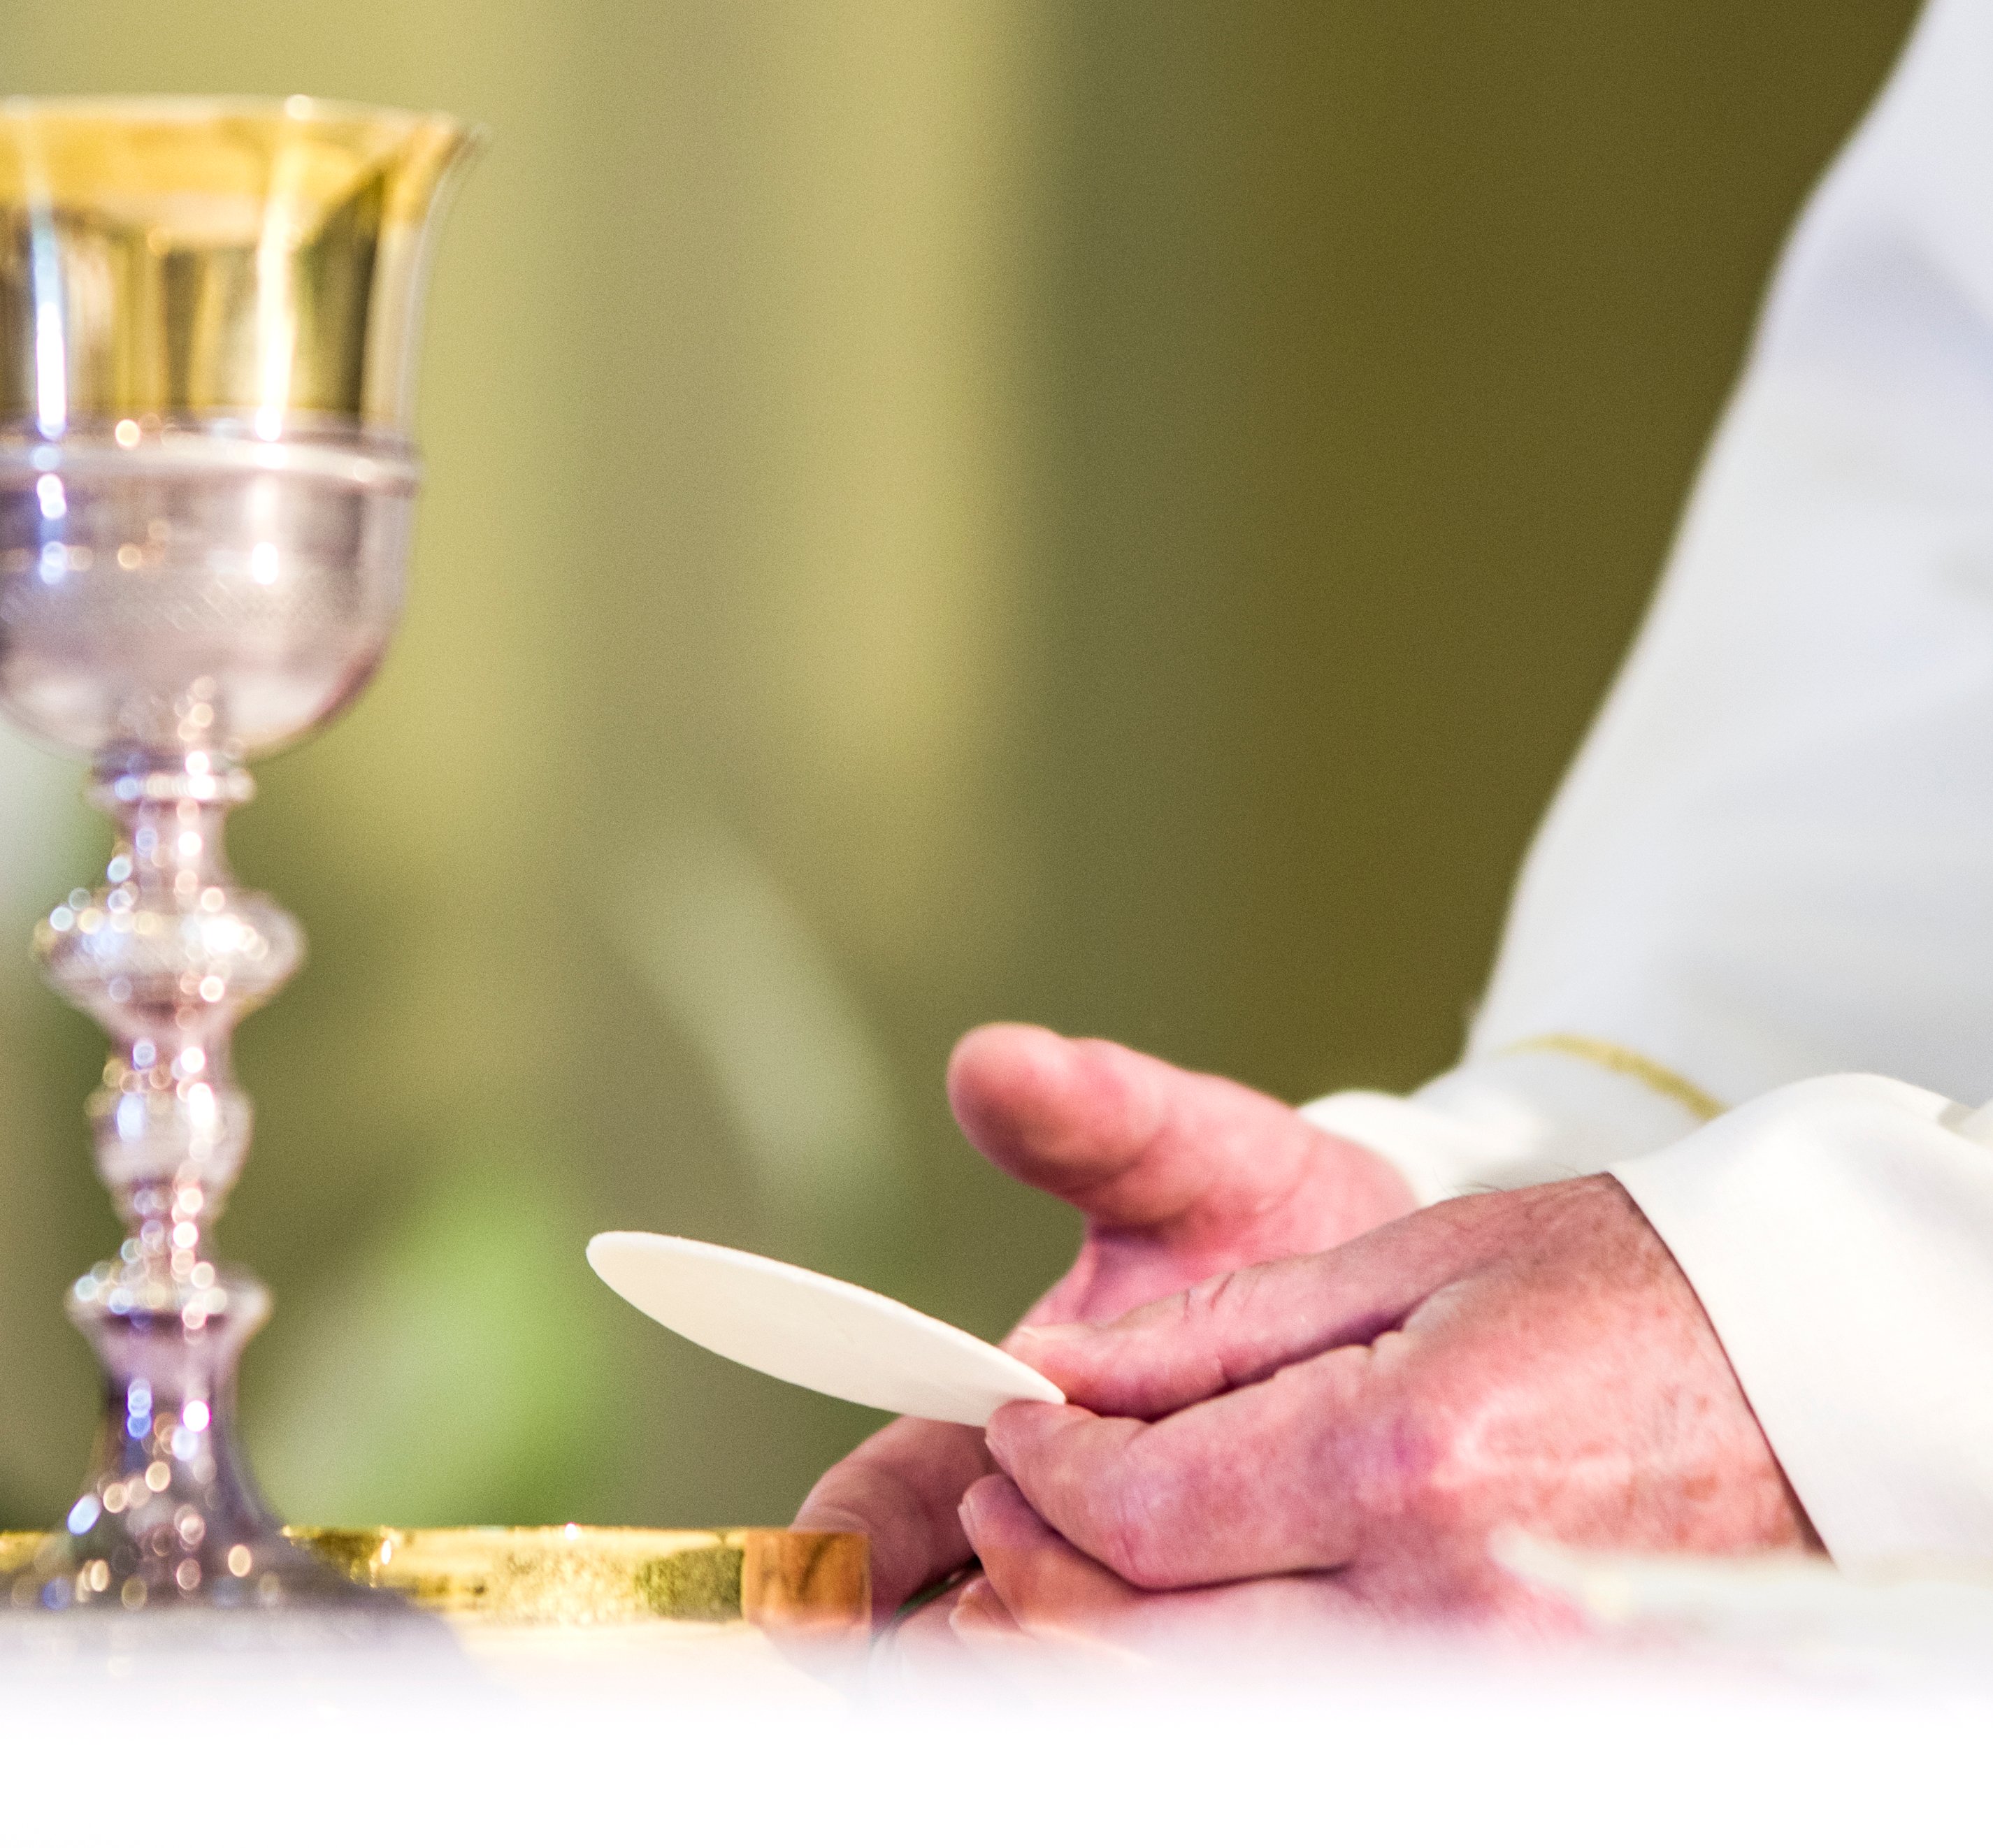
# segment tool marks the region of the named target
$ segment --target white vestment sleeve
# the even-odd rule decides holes
[[[1347,1093],[1308,1107],[1312,1119],[1396,1160],[1422,1197],[1595,1169],[1673,1140],[1717,1110],[1814,1074],[1853,1069],[1887,1073],[1975,1103],[1993,1095],[1993,0],[1934,0],[1881,98],[1803,215],[1780,263],[1742,384],[1713,443],[1649,620],[1525,863],[1495,973],[1461,1065],[1409,1099]]]
[[[1888,1078],[1838,1075],[1810,1080],[1760,1098],[1666,1149],[1618,1165],[1615,1172],[1665,1240],[1704,1305],[1769,1443],[1831,1554],[1844,1568],[1939,1557],[1993,1556],[1993,1149],[1957,1131],[1964,1110],[1931,1092]]]

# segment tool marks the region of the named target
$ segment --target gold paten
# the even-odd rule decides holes
[[[870,1621],[869,1543],[863,1535],[758,1529],[684,1531],[565,1526],[415,1529],[291,1527],[285,1531],[358,1582],[399,1591],[419,1606],[449,1615],[512,1624],[589,1625],[653,1622],[747,1623],[764,1628],[863,1631]]]
[[[776,1529],[657,1530],[574,1526],[438,1529],[288,1527],[284,1532],[357,1582],[398,1591],[418,1606],[455,1618],[508,1625],[583,1626],[675,1623],[747,1624],[767,1630],[862,1636],[870,1622],[869,1543],[863,1535]],[[27,1567],[46,1536],[39,1532],[0,1532],[0,1576]]]
[[[284,101],[226,98],[11,99],[0,103],[0,422],[26,421],[46,436],[117,420],[240,418],[266,440],[324,419],[405,435],[412,414],[412,360],[432,207],[479,136],[450,118],[294,98]]]

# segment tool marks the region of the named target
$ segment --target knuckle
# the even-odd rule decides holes
[[[1410,1395],[1392,1417],[1382,1422],[1359,1471],[1359,1503],[1366,1515],[1381,1522],[1444,1531],[1458,1525],[1469,1488],[1472,1421],[1451,1402],[1428,1393]]]
[[[1253,1293],[1251,1272],[1229,1268],[1200,1283],[1192,1291],[1196,1317],[1207,1324],[1222,1322],[1248,1307]]]
[[[1230,1277],[1227,1272],[1193,1283],[1177,1300],[1176,1324],[1169,1332],[1169,1345],[1179,1351],[1195,1351],[1208,1338],[1213,1325],[1224,1313]]]
[[[1178,1334],[1221,1382],[1229,1383],[1226,1358],[1229,1332],[1250,1325],[1259,1279],[1252,1269],[1229,1269],[1195,1283],[1182,1296]]]

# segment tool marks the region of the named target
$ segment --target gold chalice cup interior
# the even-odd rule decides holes
[[[0,105],[0,421],[26,422],[50,439],[97,423],[229,420],[267,441],[320,422],[405,436],[410,428],[422,283],[439,203],[479,135],[446,117],[292,98],[283,101],[220,98],[12,99]]]

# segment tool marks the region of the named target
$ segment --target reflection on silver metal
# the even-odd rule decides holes
[[[226,813],[253,793],[244,760],[302,738],[351,702],[382,658],[403,599],[417,468],[407,433],[421,283],[438,201],[474,138],[444,119],[291,100],[286,102],[156,99],[0,104],[0,709],[45,743],[91,760],[90,799],[113,817],[117,841],[101,886],[73,891],[38,927],[35,947],[51,985],[103,1025],[113,1048],[89,1108],[98,1169],[127,1230],[119,1254],[77,1283],[68,1308],[104,1367],[107,1401],[90,1477],[62,1528],[10,1583],[15,1607],[334,1604],[372,1596],[289,1542],[260,1501],[231,1439],[234,1363],[269,1307],[254,1279],[214,1263],[206,1242],[247,1155],[252,1112],[230,1071],[234,1023],[276,992],[303,958],[298,924],[271,900],[235,886],[221,846]]]

